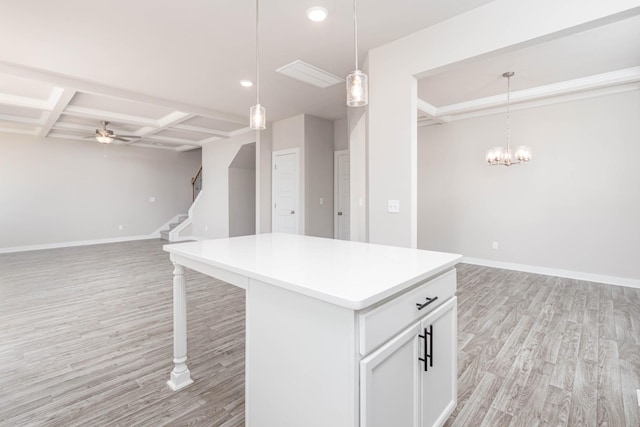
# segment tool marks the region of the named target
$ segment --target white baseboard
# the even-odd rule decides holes
[[[0,253],[6,253],[30,251],[36,250],[51,249],[70,247],[91,245],[109,243],[113,243],[130,241],[152,239],[159,238],[159,234],[153,233],[149,235],[135,236],[130,236],[110,238],[91,240],[77,241],[35,245],[12,247],[0,248]]]
[[[512,263],[490,260],[465,257],[460,262],[471,264],[525,272],[567,278],[585,281],[594,282],[640,289],[640,280],[628,278],[602,275],[558,269]]]

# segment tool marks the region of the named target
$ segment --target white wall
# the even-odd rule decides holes
[[[417,98],[416,78],[430,72],[442,71],[453,64],[498,54],[529,46],[634,15],[640,14],[640,0],[621,0],[605,2],[598,0],[545,0],[529,1],[495,0],[482,6],[370,51],[368,57],[370,85],[370,100],[368,108],[368,132],[367,151],[369,194],[368,216],[369,238],[370,242],[413,247],[417,246],[417,122],[416,118]],[[400,200],[400,213],[391,214],[387,212],[387,202],[390,198]]]
[[[186,213],[191,203],[191,178],[198,170],[201,160],[200,150],[179,153],[171,151],[139,148],[128,146],[102,145],[92,141],[77,141],[53,140],[0,133],[0,248],[57,244],[148,235],[179,213]],[[155,203],[148,202],[153,195]]]
[[[334,228],[334,189],[333,185],[334,179],[334,125],[332,121],[306,115],[304,123],[305,161],[306,180],[305,185],[305,219],[306,223],[305,234],[312,236],[333,238]]]
[[[256,143],[257,133],[253,131],[226,139],[215,141],[204,145],[202,149],[203,183],[202,198],[194,210],[193,215],[193,232],[195,236],[203,238],[216,238],[229,237],[229,167],[243,144]],[[261,191],[261,188],[256,188],[256,192]]]
[[[506,144],[504,114],[458,121],[445,125],[418,128],[419,178],[419,234],[418,243],[420,248],[460,253],[469,257],[623,278],[640,279],[640,265],[637,261],[640,251],[640,168],[637,163],[640,156],[640,91],[636,91],[512,112],[511,130],[513,145],[531,145],[534,157],[530,164],[507,167],[487,165],[484,160],[485,150],[493,146]],[[492,241],[498,241],[499,250],[492,250]]]

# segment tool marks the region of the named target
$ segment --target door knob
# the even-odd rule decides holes
[[[344,214],[340,211],[336,214],[339,216],[343,215]]]
[[[295,212],[296,211],[292,210],[291,209],[290,214],[294,215],[292,214],[295,214]]]

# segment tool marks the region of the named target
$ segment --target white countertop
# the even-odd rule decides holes
[[[354,310],[364,309],[427,278],[452,267],[461,259],[462,255],[330,239],[288,234],[274,233],[164,245],[164,251],[265,282],[299,293]]]

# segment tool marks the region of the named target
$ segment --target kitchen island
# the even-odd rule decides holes
[[[461,255],[287,234],[262,234],[249,236],[165,245],[174,265],[174,368],[167,383],[175,391],[193,383],[187,365],[186,332],[186,298],[185,267],[246,289],[246,353],[245,386],[246,426],[276,426],[421,426],[442,425],[456,405],[456,289],[455,266]]]

